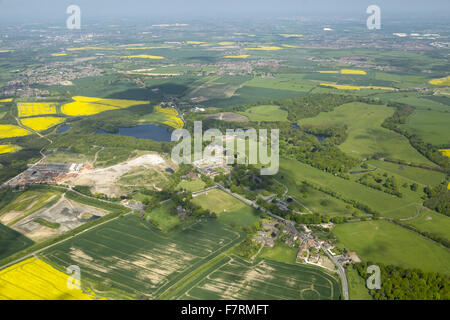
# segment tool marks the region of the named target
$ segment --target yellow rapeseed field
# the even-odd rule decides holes
[[[329,74],[335,74],[339,73],[339,71],[335,71],[331,70],[332,71],[317,71],[318,73]]]
[[[13,125],[4,124],[0,125],[0,139],[5,138],[9,138],[25,136],[30,134],[31,132],[18,126],[14,125]]]
[[[35,117],[31,118],[21,119],[21,123],[25,126],[32,129],[36,131],[44,131],[52,127],[61,123],[65,122],[66,119],[61,117]]]
[[[370,86],[358,86],[344,85],[332,84],[322,83],[319,85],[326,87],[332,87],[341,90],[359,90],[364,89],[383,90],[396,90],[393,88],[388,87]]]
[[[0,99],[0,103],[6,103],[14,101],[13,100],[13,98],[7,98],[5,99]]]
[[[8,153],[16,151],[18,148],[17,146],[13,145],[0,145],[0,154]]]
[[[190,45],[195,44],[203,44],[206,42],[198,41],[186,41],[186,43]]]
[[[67,288],[67,281],[69,276],[64,273],[59,271],[48,264],[36,258],[30,258],[0,271],[0,300],[92,300],[97,299],[96,295],[85,293],[79,288],[71,289]]]
[[[358,75],[365,75],[367,74],[366,71],[362,70],[346,69],[341,69],[341,74],[345,74]]]
[[[11,50],[0,50],[0,53],[6,53],[11,52]]]
[[[67,56],[67,54],[65,53],[54,53],[50,55],[55,57],[59,56]]]
[[[135,105],[146,104],[148,103],[146,101],[132,100],[110,99],[95,98],[91,97],[76,96],[71,98],[76,102],[69,103],[62,106],[61,111],[64,114],[70,116],[79,116],[94,115],[105,111],[114,110],[122,108],[127,108]]]
[[[249,57],[249,55],[227,55],[229,56],[225,56],[225,58],[234,59],[240,59]]]
[[[450,149],[441,149],[439,150],[444,156],[449,157],[450,157]]]
[[[151,59],[166,59],[162,56],[145,55],[130,55],[126,56],[121,56],[121,58],[134,58]]]
[[[56,109],[57,105],[56,103],[38,102],[25,102],[21,103],[17,103],[18,112],[18,116],[21,117],[26,117],[40,115],[48,115],[55,114],[57,113]]]
[[[236,42],[226,41],[221,42],[217,43],[222,46],[227,46],[232,45]]]
[[[245,48],[248,50],[267,51],[269,51],[282,50],[283,48],[275,46],[260,46],[262,47],[254,48]]]
[[[141,50],[158,49],[167,49],[172,47],[166,46],[148,46],[146,47],[129,47],[125,49],[128,50]]]
[[[184,124],[182,119],[178,117],[178,111],[174,108],[163,108],[160,106],[156,106],[154,109],[155,112],[166,115],[165,116],[165,118],[162,122],[162,123],[167,125],[176,129],[180,129],[183,128]]]
[[[433,79],[429,81],[430,84],[435,85],[446,86],[450,86],[450,76],[448,76],[446,77],[437,79]]]

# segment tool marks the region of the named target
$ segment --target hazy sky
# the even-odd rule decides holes
[[[266,16],[295,16],[320,15],[332,17],[337,16],[344,16],[348,18],[360,19],[365,16],[365,9],[372,4],[379,5],[384,16],[407,16],[411,14],[415,16],[450,16],[450,0],[444,0],[297,0],[0,0],[0,20],[5,21],[15,19],[22,21],[26,18],[30,23],[39,20],[65,20],[67,16],[65,12],[67,7],[71,4],[79,5],[85,18],[92,19],[99,17],[143,17],[160,18],[166,20],[183,18],[212,17],[237,17],[247,16],[251,17]]]

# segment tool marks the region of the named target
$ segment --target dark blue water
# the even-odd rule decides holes
[[[108,133],[101,129],[100,129],[95,133],[104,134],[115,134],[134,137],[138,139],[150,139],[156,141],[162,141],[167,142],[171,141],[171,132],[167,128],[157,125],[151,124],[149,125],[141,125],[133,127],[125,128],[119,128],[119,131],[116,133]]]
[[[294,123],[293,125],[292,123],[292,128],[295,129],[299,130],[300,129],[300,125],[299,127],[298,125]]]
[[[65,132],[69,130],[69,125],[65,124],[61,126],[57,129],[57,133],[61,133]]]

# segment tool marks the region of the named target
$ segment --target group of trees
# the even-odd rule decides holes
[[[404,195],[400,192],[398,182],[394,176],[388,176],[386,173],[382,176],[371,172],[363,175],[357,180],[360,183],[371,188],[390,194],[394,195],[401,198]]]
[[[450,300],[450,277],[434,272],[430,273],[415,269],[405,269],[397,266],[375,263],[380,267],[381,275],[381,289],[375,289],[369,290],[370,295],[377,300]],[[367,280],[370,275],[366,273],[367,267],[373,264],[372,262],[361,263],[353,264],[353,268],[357,270],[358,274],[363,278]]]
[[[445,181],[437,186],[433,187],[428,186],[424,188],[424,192],[428,198],[424,202],[425,206],[440,213],[450,216],[450,191],[448,188],[448,181]]]

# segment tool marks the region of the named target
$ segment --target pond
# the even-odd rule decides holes
[[[118,132],[114,133],[109,133],[101,129],[100,129],[95,133],[102,134],[115,134],[134,137],[138,139],[150,139],[155,141],[159,141],[170,142],[171,140],[171,132],[165,127],[153,124],[147,125],[140,125],[133,127],[129,127],[119,128]]]
[[[65,124],[61,126],[57,129],[57,133],[61,133],[65,132],[69,130],[69,125]]]

